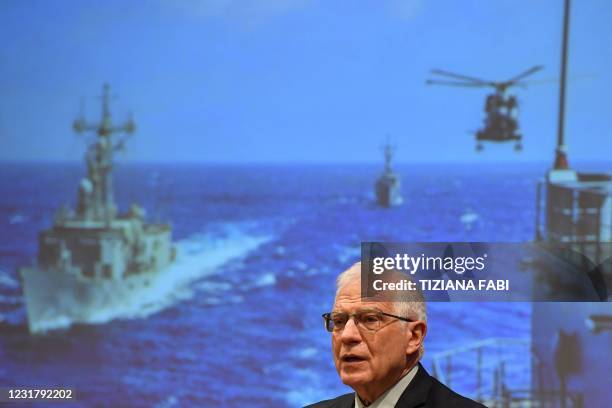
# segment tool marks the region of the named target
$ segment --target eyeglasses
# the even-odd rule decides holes
[[[338,332],[344,329],[349,319],[353,317],[357,326],[361,326],[370,331],[376,331],[382,328],[382,324],[385,316],[391,317],[408,322],[414,322],[415,320],[402,317],[376,310],[361,310],[354,313],[337,312],[325,313],[322,316],[325,322],[325,327],[328,332]]]

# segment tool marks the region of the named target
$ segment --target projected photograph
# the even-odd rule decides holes
[[[0,406],[149,407],[443,407],[538,408],[609,407],[612,358],[612,118],[608,93],[612,88],[612,61],[608,50],[612,34],[612,4],[604,0],[469,1],[382,0],[365,2],[302,0],[7,1],[0,2],[0,88],[4,97],[0,99]],[[381,294],[364,291],[372,275]]]

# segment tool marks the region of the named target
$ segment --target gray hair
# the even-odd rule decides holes
[[[415,318],[422,321],[427,322],[426,305],[422,292],[417,287],[417,291],[398,291],[393,293],[393,298],[391,302],[395,313],[402,317]],[[342,287],[356,280],[361,280],[361,262],[357,262],[337,277],[336,284],[336,297]],[[411,277],[402,272],[394,271],[392,274],[394,278],[399,278],[412,281]],[[419,359],[421,359],[424,353],[424,347],[422,343],[419,353]]]

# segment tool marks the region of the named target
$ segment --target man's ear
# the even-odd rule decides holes
[[[410,327],[407,333],[408,339],[408,343],[406,351],[407,355],[412,355],[418,352],[422,345],[427,332],[427,322],[419,320],[414,322],[408,323]]]

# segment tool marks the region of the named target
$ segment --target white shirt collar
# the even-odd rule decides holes
[[[394,408],[403,393],[417,373],[418,369],[418,363],[403,377],[393,386],[383,394],[375,401],[366,408]],[[355,395],[355,408],[365,408],[365,407],[356,392]]]

